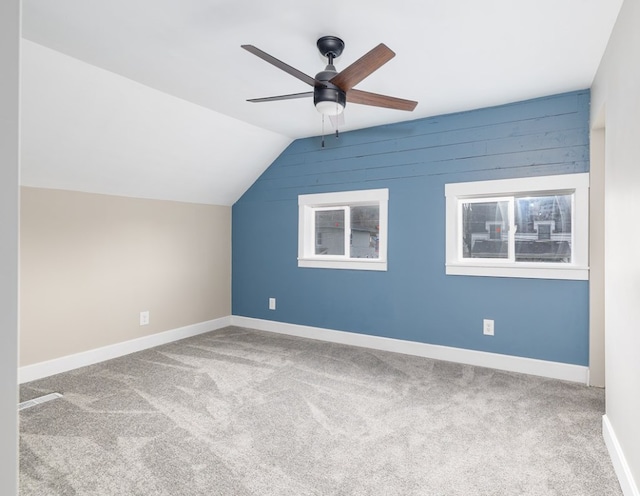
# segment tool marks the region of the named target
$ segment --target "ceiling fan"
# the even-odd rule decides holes
[[[323,115],[336,116],[342,113],[347,102],[407,111],[413,111],[418,102],[370,92],[354,89],[356,85],[395,56],[395,53],[382,43],[377,46],[343,70],[338,73],[332,62],[343,53],[344,43],[340,38],[333,36],[324,36],[317,40],[317,46],[321,54],[329,60],[326,68],[314,77],[309,76],[272,56],[252,45],[240,45],[246,50],[313,87],[313,91],[246,100],[250,102],[265,102],[309,97],[313,96],[315,108]]]

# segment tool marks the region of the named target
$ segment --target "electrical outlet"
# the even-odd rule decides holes
[[[276,308],[276,298],[269,298],[269,310],[275,310]]]
[[[147,325],[149,324],[150,317],[149,315],[149,311],[144,311],[140,312],[140,326]]]
[[[483,334],[486,335],[493,336],[494,334],[494,320],[488,319],[483,319]]]

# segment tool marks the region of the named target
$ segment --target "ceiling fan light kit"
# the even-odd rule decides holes
[[[241,47],[313,87],[313,91],[308,92],[253,99],[247,101],[254,103],[259,102],[283,100],[313,96],[314,104],[317,110],[323,115],[334,116],[341,114],[346,106],[347,101],[358,104],[410,111],[416,107],[417,102],[384,95],[357,90],[353,87],[394,57],[395,53],[384,44],[380,44],[362,57],[340,72],[336,70],[333,64],[334,59],[340,56],[344,49],[344,41],[334,36],[324,36],[317,40],[317,45],[319,52],[329,60],[327,66],[313,78],[281,61],[252,45],[241,45]]]
[[[321,114],[329,116],[334,116],[339,114],[343,112],[345,104],[337,101],[331,100],[320,100],[314,102],[316,110]],[[344,102],[344,96],[343,99]]]

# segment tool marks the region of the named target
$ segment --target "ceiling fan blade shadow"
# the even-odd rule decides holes
[[[340,88],[344,91],[348,91],[395,56],[395,53],[385,45],[381,43],[359,59],[354,62],[331,79],[330,82]]]
[[[329,119],[334,129],[338,130],[340,128],[344,127],[346,123],[344,115],[344,112],[342,112],[336,115],[329,115]]]
[[[346,94],[347,102],[359,104],[386,108],[407,111],[413,111],[419,102],[385,95],[352,89]]]
[[[281,61],[252,45],[241,45],[242,48],[246,50],[287,73],[312,86],[314,86],[319,83],[315,79],[296,69]]]
[[[261,102],[276,101],[293,99],[304,98],[313,96],[313,92],[302,92],[304,93],[299,93],[267,97],[251,99],[246,100],[249,102],[256,103]]]

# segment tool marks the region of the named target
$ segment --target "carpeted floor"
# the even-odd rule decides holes
[[[338,495],[505,496],[528,495],[607,496],[622,495],[601,435],[604,391],[566,382],[232,327],[22,385],[21,402],[55,391],[65,396],[20,412],[20,494],[24,496],[85,495],[89,496]]]

